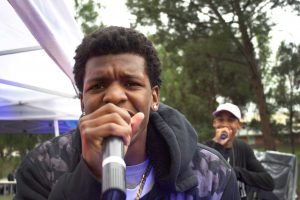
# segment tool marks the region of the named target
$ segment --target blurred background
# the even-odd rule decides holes
[[[238,0],[232,1],[155,0],[150,2],[145,0],[105,0],[91,1],[66,0],[65,3],[83,35],[91,32],[101,26],[116,25],[136,28],[150,37],[159,52],[163,68],[162,76],[161,101],[178,109],[188,118],[198,132],[200,142],[209,139],[213,134],[211,114],[220,103],[231,102],[239,106],[242,110],[244,125],[238,136],[247,142],[258,152],[268,152],[272,153],[277,152],[281,155],[286,155],[292,159],[290,172],[294,178],[290,183],[300,197],[299,173],[300,143],[300,40],[299,32],[300,22],[300,0],[289,1],[281,0],[259,1]],[[0,179],[7,180],[8,176],[14,173],[23,157],[33,148],[41,142],[75,128],[80,114],[79,110],[71,114],[43,116],[39,115],[31,116],[24,115],[17,106],[7,108],[8,104],[4,104],[2,112],[8,112],[12,115],[17,112],[19,117],[0,118]],[[56,88],[47,88],[47,92],[52,91],[51,95],[56,95],[76,101],[74,105],[80,107],[76,98],[76,89],[70,86],[67,92],[62,87],[59,92],[64,92],[69,94],[54,93]],[[4,79],[3,63],[0,58],[0,86],[8,84]],[[36,107],[26,107],[26,113],[37,113]],[[27,85],[23,83],[23,89],[32,90]],[[1,49],[0,57],[8,52]],[[42,102],[41,104],[49,108],[49,104]],[[51,77],[50,86],[55,81]],[[297,199],[296,195],[292,195],[291,199]],[[32,101],[25,100],[25,104]],[[14,99],[18,93],[14,93]],[[59,109],[65,109],[62,105]],[[5,90],[0,91],[4,94]]]

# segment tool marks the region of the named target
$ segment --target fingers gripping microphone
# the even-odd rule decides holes
[[[124,146],[122,138],[112,136],[114,137],[109,137],[104,140],[104,144],[102,164],[102,192],[104,200],[117,199],[126,199],[125,178],[125,170],[126,166],[124,160]]]

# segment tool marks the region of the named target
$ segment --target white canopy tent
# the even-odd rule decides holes
[[[39,0],[8,0],[10,1],[1,0],[0,3],[0,133],[39,132],[48,132],[40,129],[52,128],[54,133],[59,134],[59,129],[58,125],[60,120],[78,120],[80,113],[80,104],[74,84],[72,71],[74,51],[76,47],[80,42],[82,38],[82,34],[71,14],[70,10],[63,0],[53,0],[49,1]],[[41,122],[50,122],[54,124],[47,126],[41,126]]]

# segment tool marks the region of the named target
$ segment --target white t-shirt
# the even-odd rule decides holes
[[[149,161],[147,158],[147,160],[137,165],[131,166],[127,166],[126,169],[126,200],[133,200],[136,196],[139,188],[139,184],[144,173],[145,173]],[[154,184],[154,174],[152,166],[149,174],[147,178],[140,197],[141,198],[151,190]]]

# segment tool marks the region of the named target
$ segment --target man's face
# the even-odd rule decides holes
[[[149,115],[154,105],[158,105],[159,101],[159,90],[158,86],[151,88],[149,78],[146,72],[145,64],[145,59],[139,55],[131,54],[119,54],[115,55],[109,55],[94,57],[87,61],[84,79],[83,92],[81,96],[81,106],[83,111],[87,114],[91,113],[108,103],[112,103],[128,111],[132,116],[138,112],[144,113],[145,117],[141,125],[137,134],[133,136],[132,141],[147,130],[147,126],[149,119]]]
[[[221,111],[214,117],[213,122],[213,127],[216,129],[218,129],[226,127],[231,130],[234,135],[240,127],[241,129],[241,124],[240,122],[234,115],[227,111]]]

